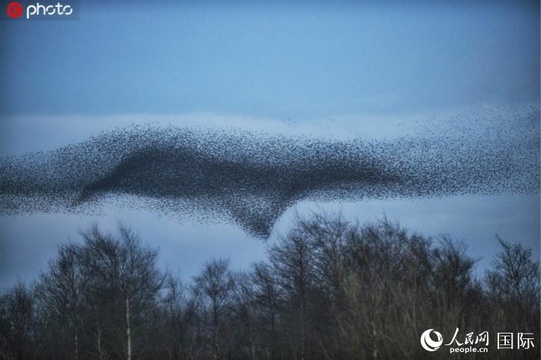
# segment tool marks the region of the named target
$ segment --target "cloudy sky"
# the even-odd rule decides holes
[[[365,139],[390,139],[461,132],[465,138],[476,139],[495,125],[510,134],[529,125],[537,138],[539,134],[539,3],[534,1],[464,1],[314,2],[186,2],[145,5],[123,2],[82,4],[77,21],[0,21],[1,53],[0,78],[0,156],[53,150],[111,130],[143,124],[235,132],[247,131],[261,136],[280,135],[334,140]],[[18,278],[29,279],[39,272],[55,254],[58,244],[78,240],[77,231],[95,221],[104,229],[114,231],[118,220],[133,226],[145,242],[160,248],[160,265],[187,279],[197,273],[204,262],[214,257],[231,257],[233,269],[246,269],[251,262],[264,259],[266,243],[228,222],[203,222],[139,208],[105,207],[99,215],[41,213],[0,216],[0,285],[11,285]],[[540,216],[539,194],[498,193],[490,196],[476,194],[447,197],[356,201],[346,198],[329,201],[301,201],[286,211],[274,227],[269,243],[287,231],[294,213],[304,214],[317,209],[342,211],[345,217],[365,222],[384,216],[424,235],[448,234],[469,244],[470,254],[481,259],[479,266],[486,266],[498,249],[494,234],[531,248],[539,258]]]

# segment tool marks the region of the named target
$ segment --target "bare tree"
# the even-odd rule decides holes
[[[3,348],[0,353],[6,359],[22,360],[33,359],[33,351],[35,344],[33,340],[34,324],[34,304],[32,291],[21,280],[12,288],[0,297],[0,344]]]
[[[153,303],[163,283],[163,277],[156,267],[157,251],[149,248],[143,247],[138,237],[127,227],[120,225],[118,237],[101,232],[95,224],[90,229],[81,232],[84,242],[81,260],[89,273],[95,280],[95,295],[102,298],[110,296],[108,306],[116,306],[120,305],[123,309],[123,321],[115,316],[115,321],[122,324],[123,331],[124,355],[127,360],[132,360],[134,353],[134,343],[138,341],[137,349],[144,349],[144,318],[145,312]],[[105,295],[103,290],[110,290]],[[103,306],[97,308],[101,310]]]
[[[445,324],[454,324],[450,327],[462,327],[481,326],[482,292],[473,278],[473,272],[475,261],[466,254],[467,246],[462,242],[453,241],[449,236],[442,236],[440,244],[433,251],[433,265],[432,282],[434,286],[433,298],[438,310],[438,323]]]
[[[268,350],[266,353],[267,357],[273,359],[279,358],[281,353],[280,330],[281,317],[283,297],[279,287],[277,278],[273,273],[273,268],[267,263],[261,262],[253,265],[253,271],[251,274],[251,278],[254,288],[255,301],[257,305],[259,315],[258,328],[260,335],[263,339],[263,343]]]
[[[226,332],[227,318],[229,314],[233,297],[234,282],[229,267],[229,260],[225,259],[217,259],[209,262],[205,265],[202,272],[194,280],[194,292],[200,300],[202,308],[208,320],[209,339],[212,345],[211,352],[213,358],[218,359],[223,357],[229,337]]]
[[[342,329],[344,342],[349,358],[365,359],[388,358],[415,358],[423,354],[419,352],[418,336],[419,325],[430,323],[426,309],[431,309],[431,298],[433,259],[430,240],[418,235],[411,235],[397,223],[393,223],[385,219],[362,226],[348,237],[345,256],[348,270],[343,289],[346,305],[340,325]]]
[[[157,251],[144,246],[132,231],[121,225],[117,234],[103,232],[95,225],[80,233],[84,241],[61,246],[56,257],[32,288],[20,283],[0,295],[0,358],[8,360],[60,359],[139,360],[161,359],[182,360],[232,359],[307,360],[447,358],[448,353],[429,354],[419,345],[419,335],[428,328],[435,328],[447,337],[458,328],[490,332],[507,331],[532,335],[531,339],[539,339],[540,283],[538,262],[532,260],[532,252],[519,244],[512,244],[498,238],[502,249],[483,278],[475,279],[473,271],[475,261],[468,256],[466,246],[445,236],[438,244],[430,238],[414,234],[385,218],[362,226],[345,220],[341,215],[315,214],[306,218],[298,217],[292,229],[268,248],[268,261],[254,264],[249,272],[231,273],[228,259],[208,261],[190,285],[156,269]],[[535,342],[532,349],[512,352],[517,359],[539,358],[539,348]],[[493,352],[492,357],[503,360],[510,352]]]
[[[235,341],[235,345],[237,356],[244,357],[248,357],[254,360],[260,358],[259,339],[256,323],[258,319],[258,311],[256,301],[256,295],[255,286],[249,274],[245,272],[233,273],[234,282],[233,297],[233,305],[232,309],[233,315],[232,323],[236,337]]]
[[[273,272],[276,274],[278,283],[282,289],[288,305],[284,310],[286,311],[288,320],[288,330],[291,331],[288,335],[294,356],[304,360],[307,356],[307,348],[309,337],[309,311],[311,291],[315,278],[315,261],[313,251],[313,245],[301,228],[295,227],[286,236],[281,238],[280,241],[269,249],[269,255],[270,261],[273,267]]]
[[[60,348],[67,353],[62,354],[62,357],[78,360],[80,356],[80,339],[82,323],[84,300],[85,294],[86,276],[82,271],[78,258],[79,247],[73,244],[60,246],[57,259],[50,262],[48,272],[42,274],[36,291],[40,306],[40,310],[47,319],[48,327],[55,338],[48,341],[61,341]]]
[[[163,319],[161,323],[161,329],[156,329],[162,341],[160,346],[167,351],[167,357],[173,360],[188,359],[193,358],[194,337],[197,320],[194,301],[188,292],[188,287],[179,279],[167,273],[164,285],[164,293],[161,300],[161,308],[163,312]]]
[[[343,357],[342,333],[339,328],[344,306],[343,286],[348,272],[346,261],[347,253],[346,249],[348,241],[358,233],[358,226],[345,220],[341,213],[335,214],[315,213],[307,218],[297,217],[297,225],[312,246],[313,250],[315,279],[313,289],[314,294],[313,298],[314,304],[311,316],[314,330],[317,334],[316,340],[319,345],[318,352],[324,354],[327,359],[339,359]]]
[[[487,289],[490,298],[498,307],[506,309],[500,313],[505,314],[506,321],[503,325],[522,332],[525,328],[539,330],[540,296],[541,291],[539,269],[539,263],[532,260],[532,250],[524,248],[521,244],[512,244],[497,236],[498,243],[502,246],[502,250],[493,261],[491,269],[486,272]]]

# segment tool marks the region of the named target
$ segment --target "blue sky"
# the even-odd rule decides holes
[[[539,2],[505,1],[318,2],[311,4],[303,2],[187,2],[177,4],[129,5],[82,4],[78,21],[0,21],[2,56],[0,72],[0,155],[52,149],[86,139],[89,135],[135,123],[169,123],[182,127],[200,126],[323,137],[392,137],[429,128],[436,122],[447,124],[460,120],[463,125],[480,117],[486,121],[501,114],[511,114],[506,124],[513,127],[513,114],[524,108],[539,107]],[[96,221],[111,230],[118,219],[139,228],[144,239],[162,250],[163,265],[189,278],[211,257],[230,256],[238,269],[264,257],[265,245],[231,225],[183,222],[145,211],[112,208],[99,217],[51,214],[0,216],[0,282],[12,283],[18,275],[24,278],[43,268],[60,243],[76,237],[77,229]],[[294,211],[304,212],[319,206],[343,210],[349,218],[368,221],[384,214],[430,236],[445,233],[469,243],[474,256],[489,259],[496,250],[496,232],[511,241],[523,241],[539,257],[539,196],[503,195],[490,197],[471,196],[435,199],[371,201],[361,204],[345,200],[328,204],[302,203],[285,213],[275,230],[285,232]]]
[[[61,21],[5,22],[1,24],[4,38],[2,110],[4,114],[34,114],[187,113],[207,111],[279,118],[286,117],[302,120],[353,113],[408,112],[437,108],[455,107],[483,102],[513,102],[538,99],[539,45],[538,3],[488,1],[477,5],[459,1],[430,3],[414,2],[374,2],[262,4],[204,2],[200,4],[188,2],[178,5],[126,6],[82,6],[79,21]]]

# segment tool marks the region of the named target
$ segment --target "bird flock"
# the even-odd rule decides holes
[[[109,206],[126,206],[211,221],[234,222],[254,237],[265,238],[270,236],[274,224],[288,208],[303,200],[336,200],[361,201],[368,199],[435,197],[472,194],[539,193],[540,182],[539,159],[540,148],[538,111],[529,111],[510,119],[506,116],[498,118],[487,129],[468,121],[459,126],[433,127],[424,129],[417,135],[378,140],[355,137],[348,140],[331,140],[304,136],[273,135],[236,130],[198,129],[169,126],[133,126],[101,133],[83,142],[62,147],[52,151],[0,157],[0,215],[11,215],[49,212],[91,214],[98,212]]]

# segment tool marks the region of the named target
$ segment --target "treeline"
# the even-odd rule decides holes
[[[60,246],[56,258],[32,285],[21,283],[3,291],[0,297],[0,358],[5,360],[48,359],[101,360],[128,359],[419,359],[462,358],[463,354],[450,354],[447,346],[432,353],[422,349],[419,339],[424,330],[433,328],[440,332],[447,342],[458,328],[460,342],[471,332],[478,334],[486,330],[490,335],[489,354],[476,354],[485,359],[539,359],[540,293],[539,263],[532,259],[531,251],[500,239],[501,251],[493,260],[492,267],[482,276],[474,276],[475,261],[467,255],[465,246],[447,237],[436,240],[414,234],[385,219],[362,226],[345,220],[340,215],[316,215],[298,219],[292,229],[269,247],[267,261],[254,264],[247,272],[233,272],[227,259],[210,260],[190,282],[184,282],[160,271],[156,265],[158,252],[142,243],[132,230],[121,225],[117,234],[104,233],[95,225],[80,233],[83,241]],[[528,349],[497,350],[496,338],[497,332],[529,333],[533,339]]]

